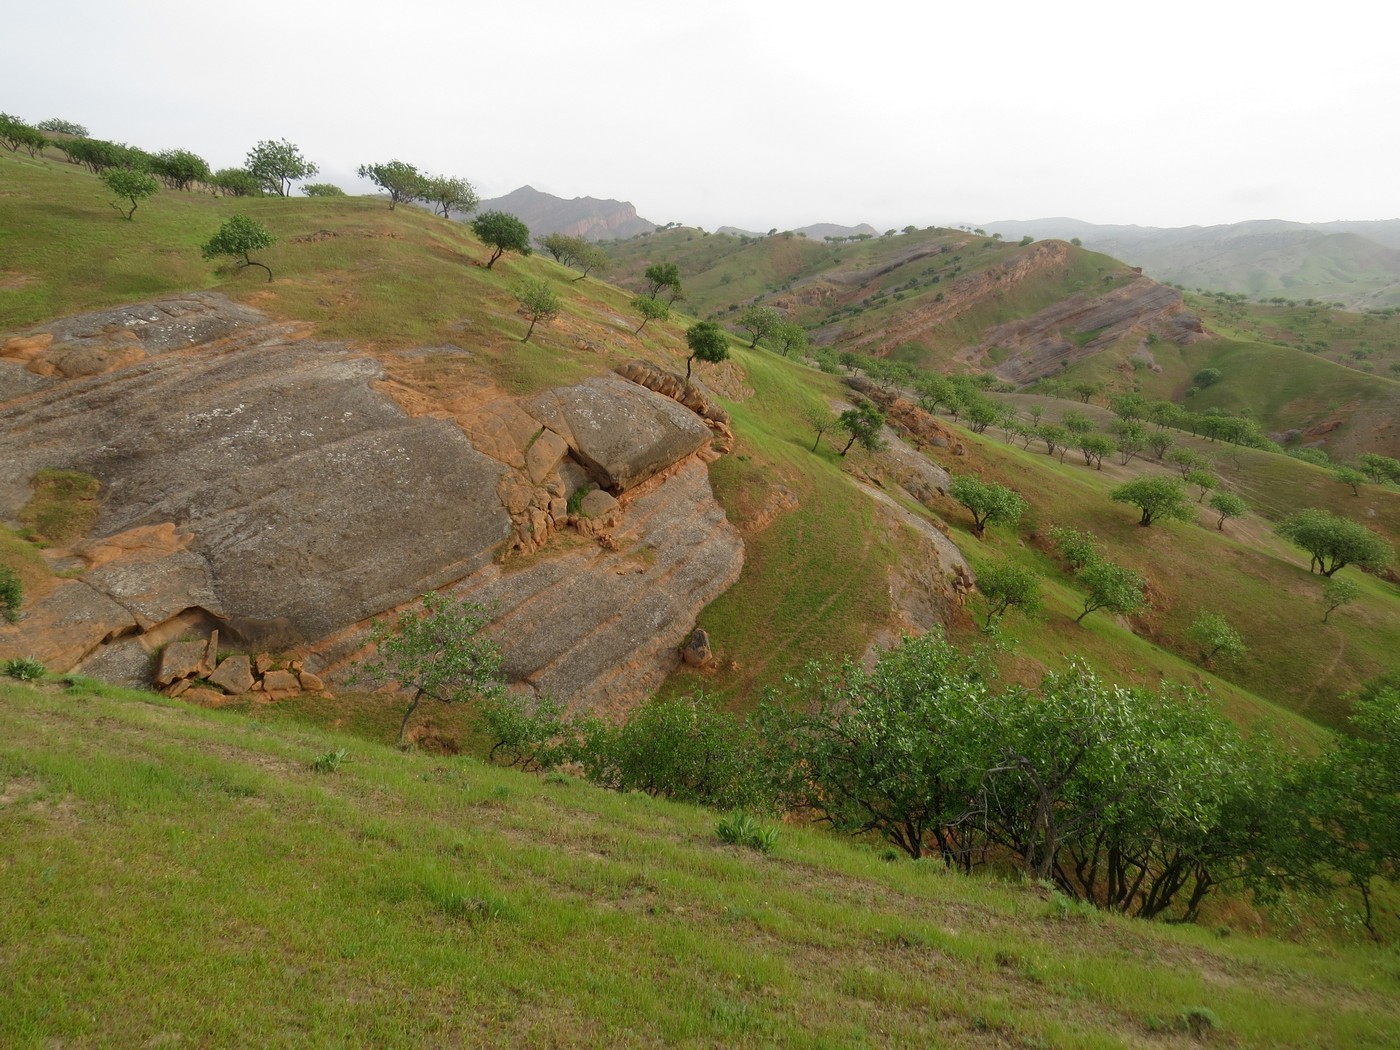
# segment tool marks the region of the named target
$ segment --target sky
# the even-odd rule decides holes
[[[1400,9],[1389,3],[1220,0],[943,3],[714,0],[693,4],[624,0],[407,0],[226,4],[164,0],[40,0],[10,4],[0,76],[0,109],[33,123],[54,116],[84,124],[96,136],[154,149],[191,148],[217,167],[238,166],[259,140],[287,138],[348,192],[373,192],[354,172],[359,165],[399,158],[433,174],[466,177],[486,199],[527,184],[557,195],[624,199],[652,222],[768,231],[824,222],[892,228],[1066,216],[1097,223],[1178,226],[1273,218],[1311,221],[1400,218],[1400,63],[1394,60]]]

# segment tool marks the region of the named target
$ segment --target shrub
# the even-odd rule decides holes
[[[729,816],[720,820],[716,827],[716,834],[723,842],[744,846],[765,853],[771,852],[776,845],[779,833],[776,828],[762,826],[744,811],[735,811]]]
[[[12,624],[18,622],[23,596],[23,585],[17,574],[9,568],[0,566],[0,620]]]
[[[33,658],[14,658],[6,661],[0,666],[0,670],[9,677],[22,681],[32,681],[37,680],[45,674],[46,670],[43,663]]]

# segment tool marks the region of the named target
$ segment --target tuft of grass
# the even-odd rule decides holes
[[[349,753],[347,749],[342,747],[325,752],[314,759],[310,766],[312,770],[319,773],[333,773],[338,771],[343,763],[348,759]]]
[[[35,681],[45,676],[46,668],[42,662],[31,657],[29,658],[11,658],[0,665],[0,672],[9,677],[23,682]]]
[[[716,827],[716,834],[723,842],[747,847],[763,853],[769,853],[776,847],[779,832],[776,828],[761,825],[750,815],[741,811],[736,811],[719,821]]]
[[[100,485],[97,479],[85,473],[71,470],[45,469],[36,473],[31,482],[32,496],[19,513],[19,520],[37,539],[53,544],[67,543],[84,535],[96,520],[99,510],[97,496]]]

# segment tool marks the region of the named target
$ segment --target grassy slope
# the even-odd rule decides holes
[[[317,731],[264,725],[138,694],[33,688],[0,683],[0,960],[0,1043],[17,1048],[62,1045],[334,1046],[508,1045],[899,1046],[1190,1047],[1181,1014],[1206,1009],[1216,1020],[1215,1038],[1237,1047],[1388,1046],[1400,1024],[1395,953],[1368,947],[1316,948],[1092,915],[1032,888],[941,874],[936,865],[881,861],[878,854],[816,832],[786,827],[769,857],[718,843],[711,812],[527,776],[467,761],[408,755]],[[352,752],[337,774],[314,774],[307,764],[337,746]]]

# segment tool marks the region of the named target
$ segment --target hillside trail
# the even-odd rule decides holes
[[[1342,632],[1337,632],[1337,648],[1328,666],[1315,676],[1312,685],[1297,707],[1298,713],[1305,714],[1317,696],[1320,688],[1326,683],[1330,682],[1346,651],[1346,635]]]

